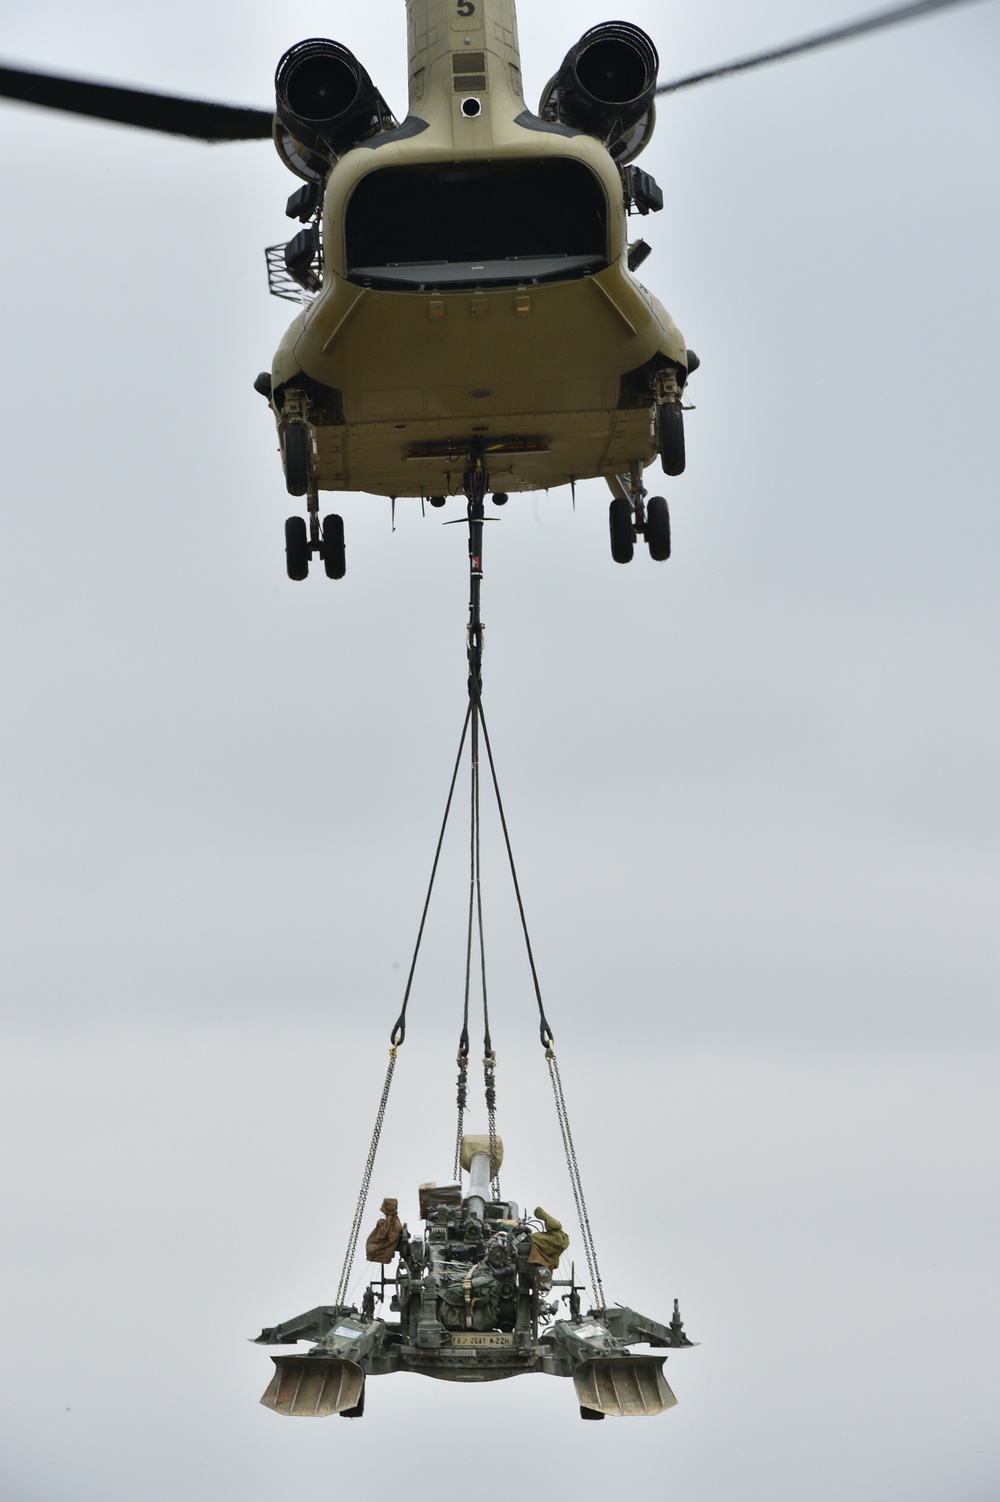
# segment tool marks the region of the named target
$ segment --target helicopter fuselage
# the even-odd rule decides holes
[[[363,491],[385,496],[425,496],[458,490],[471,441],[483,443],[494,488],[512,491],[546,488],[589,477],[621,474],[651,461],[657,452],[655,369],[666,367],[683,383],[688,367],[684,341],[669,314],[629,271],[626,202],[621,169],[601,139],[584,131],[543,119],[525,109],[514,10],[510,0],[409,0],[409,115],[398,128],[380,131],[343,152],[326,173],[322,212],[323,286],[289,329],[273,361],[272,398],[280,433],[289,422],[308,423],[313,482],[318,489]]]

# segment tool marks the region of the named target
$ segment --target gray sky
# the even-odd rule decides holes
[[[401,502],[392,536],[387,501],[345,496],[348,579],[285,580],[280,529],[288,508],[269,414],[253,390],[292,309],[267,296],[261,247],[287,236],[282,205],[294,185],[267,144],[206,148],[4,106],[2,675],[3,1187],[0,1473],[14,1502],[264,1502],[283,1488],[437,1497],[441,1462],[499,1500],[513,1476],[590,1501],[631,1490],[693,1502],[988,1502],[1000,1483],[997,1437],[997,778],[998,515],[996,475],[999,7],[984,4],[664,101],[645,165],[664,186],[668,209],[640,226],[656,252],[641,272],[704,360],[691,386],[688,474],[669,484],[675,557],[618,568],[609,559],[604,487],[513,500],[487,538],[485,698],[548,1010],[556,1034],[608,1294],[664,1319],[677,1295],[697,1349],[667,1364],[681,1406],[656,1422],[581,1427],[569,1384],[525,1379],[481,1391],[401,1377],[372,1383],[364,1424],[287,1425],[257,1405],[271,1362],[243,1338],[333,1295],[464,708],[465,548],[462,531]],[[355,49],[397,111],[405,106],[405,30],[398,0],[351,7],[37,0],[0,25],[0,56],[55,69],[266,106],[276,57],[298,37],[331,33]],[[444,863],[374,1186],[416,1220],[416,1183],[450,1171],[454,1053],[461,1002],[464,845],[459,824]],[[570,1200],[495,828],[488,818],[486,893],[507,1192],[570,1217]],[[860,14],[862,0],[708,0],[694,8],[637,0],[620,12],[655,35],[665,78]],[[601,6],[521,0],[522,59],[530,101]]]

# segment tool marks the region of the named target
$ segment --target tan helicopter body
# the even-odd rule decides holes
[[[684,472],[684,389],[698,362],[667,313],[633,275],[650,246],[627,238],[628,218],[664,207],[654,180],[632,164],[652,136],[656,97],[909,22],[966,0],[911,1],[724,64],[658,84],[656,48],[640,28],[616,20],[592,27],[571,49],[543,93],[537,115],[524,106],[514,0],[408,0],[409,114],[399,124],[358,60],[341,43],[315,38],[291,46],[277,66],[275,110],[242,107],[0,65],[0,98],[210,143],[273,139],[285,164],[304,181],[286,209],[305,228],[267,252],[271,291],[306,304],[255,386],[269,401],[277,426],[288,492],[307,498],[308,519],[293,515],[284,524],[288,576],[303,580],[317,555],[332,579],[345,573],[343,520],[319,515],[319,491],[360,491],[445,505],[447,495],[464,492],[477,527],[488,488],[499,505],[513,492],[604,476],[612,492],[609,515],[612,556],[626,564],[640,535],[655,561],[670,556],[670,517],[664,496],[647,497],[642,471],[658,455],[667,476]]]
[[[513,0],[408,0],[409,116],[398,128],[392,120],[339,154],[326,174],[322,202],[322,286],[282,339],[266,389],[275,411],[291,493],[308,493],[315,512],[315,490],[358,490],[385,496],[436,498],[459,490],[471,441],[482,441],[495,491],[524,491],[605,475],[619,496],[659,452],[658,417],[663,404],[678,405],[690,362],[683,338],[667,312],[629,270],[624,165],[645,143],[652,129],[652,91],[640,119],[622,130],[617,162],[598,135],[529,113],[523,96]],[[308,179],[309,148],[282,124],[280,67],[277,145],[287,164]],[[289,463],[288,434],[291,427],[306,427],[308,484],[300,470],[301,443]]]

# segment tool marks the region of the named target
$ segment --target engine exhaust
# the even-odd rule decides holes
[[[598,136],[612,147],[621,140],[646,144],[651,132],[659,57],[649,35],[630,23],[615,21],[595,26],[570,50],[542,97],[539,114]]]
[[[391,112],[363,66],[349,49],[334,41],[315,37],[295,44],[281,58],[275,76],[276,108],[281,123],[297,142],[322,154],[340,154],[351,145],[395,124]]]

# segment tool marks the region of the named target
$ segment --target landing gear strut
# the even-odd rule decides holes
[[[608,477],[613,496],[609,508],[609,526],[612,557],[616,563],[625,564],[632,560],[637,535],[644,536],[651,558],[658,562],[668,560],[671,552],[671,535],[669,510],[665,497],[655,496],[647,499],[642,483],[641,464],[633,463],[628,474]]]
[[[337,514],[329,514],[323,518],[321,530],[318,508],[318,493],[314,483],[310,480],[308,491],[308,524],[300,515],[286,519],[285,530],[286,569],[289,579],[299,582],[307,579],[311,556],[322,557],[326,577],[341,580],[346,574],[346,553],[343,518]]]
[[[302,391],[286,392],[284,411],[286,419],[281,435],[281,447],[287,491],[294,496],[307,496],[308,521],[294,515],[285,522],[286,571],[291,580],[301,582],[308,577],[310,561],[313,556],[322,558],[327,578],[342,579],[347,571],[343,519],[337,514],[327,515],[320,526],[318,489],[313,462],[313,432],[309,422],[310,414],[308,400]]]

